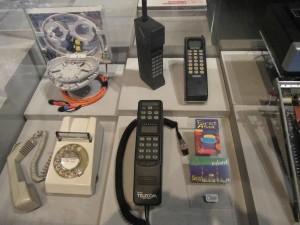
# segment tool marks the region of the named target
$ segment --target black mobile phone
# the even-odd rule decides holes
[[[135,155],[134,172],[134,185],[133,200],[136,205],[158,205],[161,203],[162,189],[162,166],[163,158],[162,160],[163,144],[163,127],[164,123],[163,112],[163,103],[159,100],[141,100],[138,104],[136,139]]]
[[[208,97],[208,88],[207,73],[206,54],[206,50],[205,39],[203,35],[200,37],[185,37],[184,57],[185,63],[184,61],[185,71],[185,102],[203,102],[207,101]]]
[[[136,40],[137,50],[139,69],[140,76],[143,81],[154,90],[164,85],[165,83],[163,72],[163,47],[165,40],[165,27],[160,23],[150,17],[146,16],[147,17],[139,17],[134,20],[135,28]]]

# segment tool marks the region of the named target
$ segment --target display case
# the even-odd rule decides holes
[[[142,4],[147,1],[75,1],[1,1],[0,14],[0,126],[0,192],[3,196],[0,208],[0,224],[88,224],[92,225],[131,224],[124,213],[115,189],[118,170],[123,176],[124,206],[129,208],[133,216],[145,223],[155,224],[264,225],[299,224],[298,162],[297,147],[291,145],[291,138],[299,138],[289,135],[287,126],[298,127],[298,122],[288,121],[282,115],[286,112],[292,112],[290,104],[298,99],[297,87],[287,87],[294,90],[286,99],[284,81],[279,76],[260,32],[266,10],[271,1],[217,0],[182,1],[172,0],[148,0],[148,15],[152,20],[145,19]],[[139,156],[135,149],[137,135],[134,125],[140,100],[161,100],[163,104],[163,116],[175,122],[163,127],[162,164],[162,203],[145,207],[133,203],[135,170],[134,165]],[[203,70],[200,60],[206,60],[208,99],[203,102],[187,102],[184,97],[187,69],[192,57],[200,58],[193,72]],[[143,62],[152,70],[153,80],[161,72],[165,82],[154,91],[141,77],[141,52],[146,55],[149,48],[153,60]],[[185,55],[185,37],[201,37],[205,38],[205,55]],[[124,135],[130,127],[133,132],[128,138],[122,163],[116,159],[124,142]],[[134,20],[139,17],[152,23],[148,28],[135,24]],[[143,149],[147,157],[152,158],[157,150],[155,146]],[[153,185],[153,177],[140,177],[142,185]],[[150,118],[155,116],[149,108],[143,112]],[[189,155],[182,155],[180,150],[185,149],[188,145]],[[197,127],[199,121],[206,122],[205,129]],[[137,193],[144,198],[154,197],[148,193]],[[143,37],[148,44],[141,49],[137,43],[144,42]],[[48,135],[43,141],[40,136],[47,131]],[[153,130],[151,135],[146,135],[149,140],[153,138]],[[151,166],[155,160],[145,163]],[[152,127],[156,125],[145,123]]]

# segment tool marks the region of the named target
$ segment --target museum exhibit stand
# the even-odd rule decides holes
[[[72,112],[58,110],[61,105],[49,104],[49,100],[64,101],[64,95],[49,77],[54,70],[46,69],[45,58],[36,37],[42,37],[38,30],[33,32],[28,21],[28,10],[18,9],[19,5],[8,5],[1,13],[3,24],[8,24],[10,20],[24,21],[7,27],[0,24],[0,68],[0,144],[4,147],[0,154],[0,191],[1,195],[0,214],[0,225],[16,224],[29,225],[36,224],[55,225],[117,225],[128,224],[121,215],[116,196],[115,181],[116,157],[122,135],[127,127],[137,117],[138,101],[143,100],[162,100],[164,117],[176,121],[180,132],[189,148],[189,155],[181,155],[175,129],[164,126],[163,131],[162,201],[160,205],[150,207],[149,222],[154,225],[265,225],[300,224],[295,218],[293,189],[290,176],[286,169],[289,165],[276,90],[276,71],[273,67],[262,39],[236,40],[222,40],[215,44],[215,31],[211,26],[211,5],[202,4],[201,6],[182,9],[166,9],[154,8],[148,14],[164,25],[166,33],[162,66],[165,84],[153,91],[140,77],[133,20],[142,12],[138,2],[120,3],[114,2],[101,4],[106,11],[103,18],[106,22],[111,61],[107,66],[102,62],[97,70],[108,77],[106,94],[97,101]],[[47,176],[46,180],[35,184],[32,180],[32,169],[30,165],[36,154],[32,150],[18,165],[22,167],[23,179],[35,188],[40,201],[40,207],[28,212],[18,212],[14,209],[11,186],[11,169],[7,157],[15,143],[21,143],[34,135],[39,130],[48,131],[48,137],[43,151],[38,161],[37,170],[42,171],[45,163],[61,181],[56,183]],[[190,169],[191,158],[198,154],[199,148],[195,140],[197,120],[214,121],[218,124],[218,152],[212,156],[229,161],[229,179],[225,182],[213,180],[205,183],[192,181]],[[206,102],[186,102],[184,98],[185,79],[184,38],[203,35],[206,40],[208,98]],[[77,148],[69,159],[60,160],[65,168],[74,163],[87,168],[93,163],[90,181],[86,184],[72,184],[71,173],[64,172],[60,167],[55,167],[57,158],[66,156],[74,141],[69,142],[61,153],[54,154],[64,137],[83,141],[88,154],[95,153],[96,160]],[[129,136],[123,163],[123,179],[124,193],[129,205],[137,216],[144,218],[144,208],[133,203],[134,167],[136,131]],[[65,26],[51,17],[49,24],[64,30]],[[69,131],[85,133],[75,137],[62,136]],[[30,11],[36,20],[43,18],[43,26],[47,24],[46,19],[39,14],[35,17],[34,11]],[[78,18],[87,26],[89,17],[82,19],[83,14],[78,14]],[[95,131],[94,137],[90,139],[84,135]],[[78,171],[73,171],[80,178],[85,177]],[[94,79],[90,85],[100,85]],[[90,194],[84,193],[86,185]],[[98,31],[97,38],[104,33]],[[215,17],[219,13],[216,6]],[[21,177],[19,169],[16,176]],[[208,198],[217,197],[213,201]],[[86,159],[86,165],[81,164]]]

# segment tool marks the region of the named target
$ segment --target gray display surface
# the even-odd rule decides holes
[[[110,162],[112,144],[113,144],[116,122],[111,122],[97,121],[100,122],[104,129],[104,136],[102,148],[102,153],[98,175],[99,177],[96,186],[95,194],[90,197],[47,194],[45,192],[44,182],[34,184],[42,201],[42,207],[25,214],[19,214],[14,212],[13,207],[10,190],[7,166],[5,166],[0,176],[0,191],[2,195],[0,210],[0,224],[20,224],[24,225],[41,224],[47,224],[51,225],[58,224],[98,224],[99,214],[103,206],[102,201],[106,183],[108,167],[110,167],[109,160]],[[44,164],[52,153],[56,141],[55,135],[55,131],[59,130],[62,121],[55,120],[51,121],[39,120],[29,120],[26,123],[19,137],[19,141],[22,141],[41,128],[49,131],[48,140],[39,164],[39,172]],[[28,183],[33,183],[30,177],[30,162],[35,152],[33,149],[21,163],[26,179]]]
[[[143,98],[150,99],[163,99],[167,117],[179,121],[180,129],[188,143],[193,143],[192,122],[194,117],[210,116],[217,117],[222,122],[226,151],[231,162],[232,179],[225,192],[217,186],[214,190],[218,193],[219,201],[226,204],[218,204],[218,209],[211,203],[206,209],[188,206],[202,205],[201,197],[189,202],[189,188],[186,184],[184,175],[187,171],[181,166],[188,161],[180,156],[174,130],[164,129],[166,135],[164,165],[164,194],[163,205],[150,211],[151,225],[164,224],[177,225],[219,225],[223,224],[256,225],[299,225],[293,215],[291,187],[276,150],[284,151],[284,142],[280,125],[280,118],[276,107],[264,107],[269,99],[268,94],[272,87],[268,75],[262,51],[246,51],[250,49],[264,49],[264,45],[256,46],[248,38],[261,38],[252,34],[254,20],[260,19],[248,11],[261,14],[267,1],[208,1],[208,10],[195,11],[163,10],[148,11],[150,15],[166,26],[166,57],[182,57],[184,36],[205,35],[210,50],[214,47],[229,51],[213,51],[213,56],[221,59],[211,58],[210,74],[218,74],[220,79],[210,81],[209,94],[215,92],[214,100],[206,105],[191,105],[183,103],[183,59],[165,59],[164,68],[167,85],[156,91],[149,91],[138,76],[137,62],[128,64],[124,73],[125,65],[115,65],[111,69],[111,80],[108,91],[104,97],[96,103],[71,114],[57,112],[57,107],[49,105],[47,101],[51,98],[63,100],[62,95],[49,81],[47,77],[43,77],[30,102],[30,97],[36,86],[29,86],[40,79],[43,74],[36,66],[36,54],[28,51],[34,43],[34,38],[25,17],[23,9],[13,10],[2,7],[0,28],[1,32],[0,112],[0,147],[0,170],[5,163],[7,150],[6,145],[14,143],[20,132],[19,141],[29,136],[38,129],[45,128],[52,132],[58,129],[62,118],[67,115],[76,116],[95,116],[100,119],[105,130],[103,147],[108,154],[102,158],[106,167],[101,173],[95,195],[87,198],[83,197],[46,195],[43,183],[36,185],[42,197],[43,206],[37,210],[26,214],[13,213],[8,176],[7,164],[0,174],[1,203],[0,208],[0,225],[76,225],[121,225],[126,223],[121,217],[116,204],[113,181],[114,177],[115,153],[121,134],[130,121],[135,117],[138,100]],[[117,48],[117,56],[127,51],[128,46],[132,47],[134,37],[133,20],[137,14],[137,1],[75,1],[65,1],[64,4],[103,4],[112,46]],[[131,201],[132,168],[125,169],[126,175],[126,191],[129,201]],[[51,153],[54,137],[53,132],[41,160],[42,164]],[[126,157],[126,163],[132,163],[132,149]],[[21,165],[26,167],[32,156],[32,152]],[[11,5],[19,8],[22,2],[10,1]],[[62,1],[51,1],[48,6],[53,7]],[[128,148],[134,147],[134,135],[130,140]],[[126,56],[117,62],[124,63]],[[26,179],[30,171],[26,169]],[[213,25],[209,20],[213,16]],[[223,3],[218,6],[213,3]],[[211,47],[211,42],[217,45]],[[201,187],[198,191],[202,194]],[[23,1],[25,5],[30,3]]]
[[[252,192],[259,224],[273,224],[277,225],[282,224],[300,224],[293,221],[293,211],[291,205],[291,187],[287,175],[284,173],[285,169],[283,164],[275,150],[275,148],[280,148],[284,150],[283,135],[281,127],[279,114],[272,111],[264,110],[263,108],[251,109],[247,109],[237,106],[235,110],[236,117],[238,121],[238,128],[248,171]],[[279,142],[275,143],[271,141],[275,133]]]
[[[90,116],[105,116],[111,120],[115,120],[118,114],[117,110],[117,106],[122,84],[122,80],[124,65],[119,65],[113,64],[108,66],[108,71],[109,77],[108,84],[108,88],[104,96],[98,101],[88,107],[84,107],[77,111],[72,113],[73,116],[79,115]],[[67,112],[62,113],[57,111],[58,107],[48,104],[48,100],[52,99],[55,100],[65,100],[59,89],[53,86],[46,74],[42,79],[33,96],[25,112],[25,117],[28,119],[57,119],[70,114]],[[98,85],[100,84],[96,81],[93,81],[93,84]],[[102,67],[101,71],[105,74],[105,71]],[[39,107],[36,106],[37,102],[39,103]]]
[[[164,59],[163,69],[165,81],[165,85],[154,91],[145,84],[139,77],[138,64],[137,58],[128,58],[123,78],[123,83],[120,96],[119,107],[118,105],[120,115],[134,115],[137,109],[137,102],[142,99],[159,99],[163,101],[164,105],[164,113],[168,116],[194,116],[225,117],[229,115],[229,106],[220,64],[218,59],[214,58],[207,58],[208,82],[208,99],[206,103],[184,103],[184,69],[183,59],[173,58]]]
[[[246,187],[253,197],[253,209],[255,213],[250,218],[254,220],[257,224],[264,225],[300,224],[296,222],[293,214],[292,201],[292,194],[290,182],[285,170],[285,166],[287,166],[287,158],[285,152],[285,146],[279,113],[279,109],[275,106],[273,100],[277,98],[270,98],[268,94],[272,88],[270,77],[265,68],[265,63],[262,56],[266,52],[254,51],[223,51],[221,52],[225,75],[225,81],[228,86],[228,92],[229,100],[232,104],[231,124],[234,138],[236,142],[236,148],[242,150],[239,154],[244,160],[246,171],[249,181],[246,182]],[[271,106],[267,105],[269,98],[271,101]],[[282,153],[283,160],[280,155]]]
[[[266,52],[260,51],[222,51],[221,54],[224,67],[224,73],[229,87],[230,93],[232,96],[232,105],[260,105],[264,102],[268,101],[268,92],[271,88],[270,82],[267,76],[266,66],[264,58]]]
[[[197,197],[205,195],[207,191],[187,184],[186,171],[187,158],[180,156],[174,130],[164,129],[166,135],[164,146],[164,163],[163,176],[168,178],[163,180],[163,202],[161,206],[151,210],[150,217],[153,224],[200,224],[214,225],[223,224],[249,224],[248,218],[257,218],[258,224],[263,225],[300,224],[295,222],[290,203],[290,187],[287,178],[282,171],[280,162],[274,150],[273,136],[267,128],[269,123],[264,114],[265,106],[259,105],[268,100],[267,94],[269,85],[261,66],[263,62],[259,59],[260,52],[222,52],[222,60],[225,73],[224,80],[218,59],[209,58],[211,78],[216,79],[211,81],[212,86],[209,91],[220,85],[217,103],[204,105],[198,104],[184,104],[183,99],[183,73],[183,59],[164,59],[164,65],[166,84],[166,89],[162,88],[152,92],[139,78],[136,59],[130,59],[123,76],[124,65],[115,65],[111,67],[112,75],[111,92],[97,103],[73,113],[72,115],[95,115],[108,122],[101,122],[108,131],[104,143],[108,143],[106,148],[109,153],[105,160],[106,169],[103,173],[107,183],[97,184],[96,194],[89,198],[62,196],[45,195],[43,184],[37,184],[38,191],[42,196],[43,206],[38,210],[25,214],[17,214],[13,212],[9,187],[7,167],[4,168],[0,176],[0,190],[4,195],[3,205],[0,209],[0,222],[5,224],[20,223],[27,225],[36,223],[45,224],[83,224],[117,225],[126,224],[119,212],[116,202],[114,190],[114,170],[116,149],[124,129],[135,116],[138,99],[163,99],[166,117],[179,121],[179,127],[189,145],[194,146],[193,125],[194,117],[202,117],[206,115],[212,115],[222,121],[222,130],[225,149],[230,161],[232,179],[225,189],[217,185],[213,189],[223,204],[203,206],[202,202]],[[57,107],[48,105],[47,100],[51,97],[59,97],[59,94],[47,79],[43,78],[25,113],[27,118],[36,120],[28,120],[19,138],[21,140],[41,127],[48,128],[53,131],[59,128],[60,121],[50,119],[61,118],[67,114],[57,112]],[[233,130],[233,136],[239,137],[241,144],[234,147],[228,117],[230,113],[224,82],[229,86],[228,96],[233,104],[231,109],[237,122],[237,130]],[[243,185],[250,187],[251,192],[244,192],[242,185],[245,179],[238,166],[237,153],[242,150],[250,182]],[[132,166],[124,170],[126,178],[125,188],[128,199],[132,199],[130,192],[132,188]],[[133,147],[126,156],[125,163],[132,163]],[[276,129],[280,148],[283,146],[280,131]],[[254,204],[253,208],[246,208],[246,202],[249,198]],[[128,146],[134,146],[134,135],[130,138]],[[278,120],[272,117],[273,124],[278,128]],[[46,148],[44,158],[50,154],[51,149]],[[99,114],[104,104],[108,108],[103,108],[105,113]],[[53,135],[48,144],[54,145]],[[114,97],[105,100],[111,93]],[[245,70],[240,69],[243,65],[247,65]],[[173,118],[174,114],[182,116]],[[133,209],[139,209],[133,205]],[[273,111],[275,108],[267,109]]]
[[[232,225],[239,224],[247,224],[245,204],[243,194],[241,187],[241,180],[237,164],[228,119],[220,119],[221,129],[221,133],[225,154],[229,158],[231,166],[231,182],[225,186],[221,185],[189,185],[188,179],[187,160],[187,156],[181,156],[178,146],[175,131],[164,127],[163,170],[163,193],[161,206],[155,207],[150,211],[150,218],[151,224],[159,225],[162,224],[175,225],[188,224],[195,225],[200,223],[206,225],[228,224]],[[114,185],[114,166],[110,166],[107,184],[103,204],[107,207],[103,207],[100,217],[100,225],[116,225],[127,224],[122,218],[116,201]],[[124,159],[124,183],[125,195],[132,208],[140,212],[142,208],[133,205],[132,200],[133,168],[134,148],[135,134],[135,129],[129,139]],[[190,154],[193,154],[194,148],[194,129],[190,129],[194,124],[194,118],[178,117],[168,117],[178,122],[180,131],[190,147]],[[120,116],[117,124],[115,140],[110,164],[115,165],[115,157],[120,138],[124,130],[127,126],[135,117],[131,116]],[[210,203],[206,203],[206,209],[204,205],[190,205],[190,201],[196,201],[202,198],[207,193],[215,192],[220,194],[220,204],[211,207]],[[226,196],[231,200],[223,202],[222,194]],[[223,194],[215,190],[222,188]]]

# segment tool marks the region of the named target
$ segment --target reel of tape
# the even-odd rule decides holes
[[[74,53],[68,57],[58,57],[48,62],[47,67],[49,78],[53,83],[56,87],[64,91],[74,91],[82,88],[88,85],[91,81],[95,79],[98,75],[97,71],[99,63],[95,57],[87,56],[83,54],[78,53]]]
[[[76,7],[54,8],[38,8],[26,9],[29,21],[32,27],[41,50],[47,64],[47,72],[50,80],[56,87],[62,91],[74,92],[90,85],[92,81],[98,77],[98,68],[99,64],[106,64],[111,63],[112,59],[111,49],[108,42],[109,38],[107,32],[106,23],[104,19],[102,6]]]
[[[50,16],[46,17],[41,26],[40,29],[44,34],[44,40],[46,47],[50,49],[54,52],[59,55],[65,55],[69,53],[67,47],[71,39],[75,39],[82,43],[83,49],[88,55],[92,55],[96,51],[104,51],[103,41],[103,37],[96,34],[102,32],[101,27],[97,26],[92,20],[95,18],[89,18],[89,16],[84,16],[84,14],[79,14],[64,12],[66,13],[57,13]]]
[[[85,118],[80,118],[64,117],[60,131],[56,132],[57,140],[53,153],[49,169],[45,182],[46,193],[66,194],[89,195],[93,195],[95,191],[96,178],[98,173],[101,156],[101,149],[103,138],[103,129],[95,117]]]

